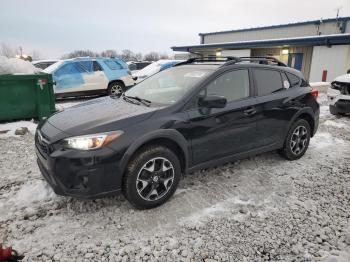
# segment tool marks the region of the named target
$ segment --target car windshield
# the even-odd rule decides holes
[[[205,70],[196,68],[174,67],[175,68],[168,69],[154,75],[137,84],[137,85],[125,92],[125,96],[136,97],[147,100],[151,101],[153,103],[164,105],[170,105],[175,103],[187,94],[194,86],[198,82],[212,71],[207,69]]]

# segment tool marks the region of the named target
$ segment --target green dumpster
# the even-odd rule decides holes
[[[39,74],[21,75],[0,75],[0,121],[33,118],[40,120],[48,116],[55,111],[55,104],[52,75],[43,73],[37,73]]]

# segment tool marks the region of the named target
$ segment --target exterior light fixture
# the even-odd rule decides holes
[[[283,49],[282,52],[283,55],[288,55],[289,54],[289,50],[287,49]]]
[[[216,54],[217,57],[221,57],[222,53],[221,51],[217,51]]]

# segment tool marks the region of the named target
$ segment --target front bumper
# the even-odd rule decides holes
[[[119,154],[107,147],[96,150],[88,151],[82,151],[71,149],[57,149],[53,150],[51,146],[42,141],[39,142],[37,133],[35,136],[35,146],[38,166],[43,176],[53,189],[56,194],[75,197],[92,199],[106,196],[114,194],[121,190],[122,174],[119,173],[119,166],[120,158]]]
[[[338,100],[337,102],[332,105],[330,105],[331,110],[333,110],[335,112],[345,114],[350,113],[350,100]]]
[[[333,89],[329,89],[327,95],[329,105],[331,110],[338,113],[342,113],[347,114],[345,113],[350,113],[350,95],[346,95],[342,94],[341,93],[339,90]]]

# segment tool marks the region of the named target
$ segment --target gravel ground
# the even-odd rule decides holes
[[[174,197],[167,204],[152,210],[142,211],[134,210],[121,195],[114,197],[91,201],[86,201],[56,196],[43,180],[36,165],[32,134],[22,136],[0,137],[0,241],[6,246],[12,246],[25,255],[24,261],[316,261],[350,261],[350,117],[340,118],[330,115],[324,97],[321,97],[321,121],[317,135],[312,139],[307,153],[298,161],[290,162],[282,159],[275,151],[189,175],[182,180]]]

